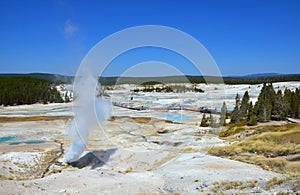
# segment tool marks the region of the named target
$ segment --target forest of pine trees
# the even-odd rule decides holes
[[[17,105],[27,104],[40,103],[55,103],[53,102],[59,103],[63,102],[63,100],[60,95],[60,94],[52,83],[52,82],[48,80],[26,77],[0,77],[0,104],[5,106],[10,105],[10,106]]]
[[[244,94],[241,101],[238,93],[235,99],[236,101],[234,109],[231,113],[231,123],[234,123],[243,121],[247,121],[249,125],[255,125],[259,122],[266,122],[272,120],[283,120],[287,118],[287,117],[298,118],[300,117],[300,90],[298,87],[294,92],[286,88],[283,94],[281,90],[275,91],[272,84],[267,84],[265,83],[262,88],[258,97],[258,99],[254,106],[249,97],[248,90]]]
[[[300,88],[297,88],[293,91],[289,89],[285,89],[283,93],[280,89],[276,92],[273,87],[272,83],[268,84],[265,83],[262,88],[258,97],[257,101],[254,105],[250,99],[248,91],[246,90],[241,100],[239,93],[235,96],[235,106],[233,110],[230,114],[231,123],[245,122],[249,125],[252,126],[257,124],[257,122],[267,122],[271,120],[284,120],[288,117],[295,118],[300,118]],[[200,126],[205,127],[209,126],[214,127],[221,126],[225,124],[225,120],[228,115],[226,105],[224,101],[220,115],[219,123],[216,122],[212,115],[208,117],[204,114],[202,118]]]

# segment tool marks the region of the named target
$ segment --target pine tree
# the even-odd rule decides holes
[[[300,118],[300,88],[297,88],[295,91],[296,98],[297,104],[298,105],[297,108],[296,114],[296,118]]]
[[[235,105],[234,109],[231,114],[231,122],[234,123],[236,122],[240,122],[239,107],[240,109],[240,99],[239,94],[237,94],[235,100]]]
[[[5,106],[9,105],[14,106],[12,105],[30,104],[37,103],[58,102],[62,102],[62,97],[61,99],[60,94],[50,81],[42,79],[33,78],[27,77],[0,77],[0,104]]]
[[[252,101],[250,101],[247,113],[247,121],[249,121],[252,113],[253,114],[254,114],[254,110],[253,106]]]
[[[256,114],[255,116],[253,105],[251,100],[249,105],[247,119],[248,123],[246,123],[250,126],[258,125],[257,124]]]
[[[257,116],[257,120],[260,122],[266,122],[270,120],[271,118],[272,106],[273,102],[272,97],[274,98],[274,90],[272,85],[267,85],[265,82],[258,97],[258,99],[255,105],[255,113]]]
[[[208,127],[209,126],[208,121],[208,119],[206,117],[205,113],[204,113],[202,118],[200,126],[203,127]]]
[[[219,124],[217,124],[215,119],[212,114],[210,114],[209,119],[209,126],[214,128],[219,126],[217,125]]]
[[[290,114],[292,118],[294,118],[298,117],[299,105],[299,100],[296,94],[296,92],[292,92],[291,95],[291,102],[290,100],[291,108],[291,112]]]
[[[256,115],[252,114],[250,117],[249,121],[248,121],[247,125],[252,126],[258,125],[257,124],[257,120]]]
[[[249,100],[250,100],[249,96],[248,91],[246,91],[243,96],[240,107],[239,111],[239,115],[241,119],[242,120],[246,119],[247,115],[247,113],[249,106]]]
[[[224,101],[221,109],[221,111],[219,125],[222,126],[226,124],[225,122],[227,113],[227,109],[226,104]]]
[[[289,116],[291,113],[291,98],[292,100],[291,96],[291,92],[290,90],[286,88],[284,92],[284,96],[283,96],[285,108],[286,108],[285,113],[286,116]]]
[[[272,115],[278,116],[276,117],[280,120],[285,119],[287,115],[286,114],[286,109],[284,101],[284,96],[283,98],[282,91],[280,90],[278,90],[275,96],[274,100],[274,104],[272,108]]]

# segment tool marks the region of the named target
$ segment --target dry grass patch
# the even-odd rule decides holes
[[[255,128],[253,134],[242,141],[233,143],[233,144],[226,146],[214,147],[209,150],[208,153],[213,155],[220,156],[253,164],[258,165],[267,170],[274,171],[276,172],[298,177],[300,176],[300,161],[296,161],[292,162],[285,159],[286,156],[291,155],[300,154],[300,124],[287,124],[289,125],[275,126],[259,127]]]
[[[300,177],[300,163],[299,161],[297,162],[288,162],[288,164],[286,166],[287,169],[290,174],[291,175],[296,177]],[[299,191],[300,189],[300,184],[299,186]],[[300,180],[299,181],[300,183]]]
[[[271,158],[267,158],[264,156],[252,156],[254,157],[250,158],[250,163],[251,161],[253,162],[257,165],[258,165],[267,170],[271,171],[275,171],[281,173],[285,173],[287,172],[286,167],[288,162],[284,159],[279,157]]]
[[[253,187],[257,186],[258,181],[257,180],[253,180],[251,181],[242,182],[240,181],[230,181],[214,182],[213,185],[212,191],[217,194],[224,194],[225,191],[233,189],[237,189],[242,190],[248,188],[255,188]]]
[[[235,123],[227,125],[229,127],[225,130],[220,132],[219,135],[221,137],[226,137],[234,135],[242,132],[246,130],[245,129],[243,126],[244,126],[248,123],[246,122],[238,122],[240,123]]]
[[[135,121],[133,122],[145,124],[149,123],[152,119],[151,117],[130,117]]]
[[[287,180],[275,177],[271,179],[270,179],[267,184],[266,188],[269,189],[277,185],[281,185],[282,184]]]
[[[68,120],[74,117],[70,116],[28,116],[26,117],[0,117],[0,123],[15,122],[19,122],[36,121],[45,121],[62,120]]]

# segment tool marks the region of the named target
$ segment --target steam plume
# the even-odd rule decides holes
[[[95,90],[94,85],[97,81],[97,77],[86,74],[89,76],[80,77],[76,84],[75,95],[75,99],[73,103],[73,108],[75,115],[74,119],[71,123],[69,131],[69,136],[72,141],[72,143],[67,152],[63,160],[65,162],[73,162],[79,159],[87,144],[90,129],[95,128],[99,125],[104,126],[106,121],[110,117],[111,109],[111,103],[103,98],[97,98],[95,94]]]

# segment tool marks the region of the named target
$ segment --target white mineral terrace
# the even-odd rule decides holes
[[[197,112],[197,108],[202,107],[220,109],[224,100],[230,110],[234,105],[234,98],[237,92],[242,96],[245,90],[249,90],[250,100],[255,101],[262,85],[207,85],[201,84],[197,87],[204,89],[205,93],[142,93],[134,94],[129,90],[137,87],[133,85],[121,85],[118,90],[107,91],[110,100],[124,106],[112,106],[112,117],[104,127],[100,126],[91,130],[87,147],[81,158],[77,161],[65,166],[60,163],[71,142],[68,136],[68,129],[73,116],[72,103],[54,104],[40,104],[9,107],[0,107],[0,116],[2,120],[0,124],[0,194],[171,194],[175,193],[186,194],[201,194],[214,193],[215,182],[241,182],[248,187],[252,182],[257,182],[256,188],[246,187],[242,189],[230,189],[225,193],[256,193],[267,194],[286,190],[278,187],[266,190],[265,185],[274,177],[285,178],[285,176],[264,170],[260,167],[244,163],[208,155],[206,151],[210,147],[230,144],[218,138],[216,134],[221,129],[206,127],[198,127],[203,113]],[[300,82],[273,83],[275,90],[288,88],[293,89],[300,86]],[[161,109],[173,105],[178,105],[192,110]],[[144,109],[138,110],[123,108],[128,106],[135,107],[143,106]],[[26,120],[30,115],[31,119]],[[45,118],[36,118],[41,116]],[[217,114],[213,115],[218,118]]]

